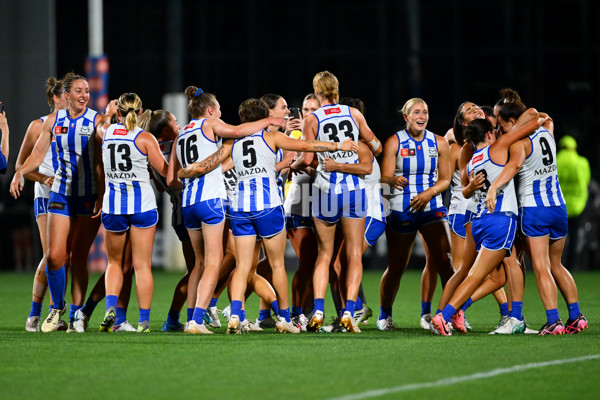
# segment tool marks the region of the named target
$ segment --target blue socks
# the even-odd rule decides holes
[[[75,304],[70,304],[69,320],[71,323],[74,319],[74,315],[78,309],[82,308],[82,306],[74,305]]]
[[[30,312],[29,317],[33,317],[35,316],[39,317],[41,316],[41,312],[42,306],[43,303],[39,303],[32,301],[31,308]]]
[[[127,313],[127,308],[117,307],[116,308],[116,316],[115,325],[119,325],[127,321],[126,315]]]
[[[504,303],[499,305],[501,315],[504,316],[508,316],[509,313],[508,308],[508,302],[506,302]]]
[[[114,307],[116,310],[117,305],[118,297],[114,295],[110,295],[106,296],[106,309],[107,311],[110,307]]]
[[[465,311],[473,304],[473,302],[472,298],[469,298],[463,305],[461,308],[464,312]],[[446,321],[450,321],[448,318]]]
[[[203,324],[204,322],[204,316],[206,313],[206,309],[198,308],[200,307],[195,307],[192,318],[197,324]]]
[[[180,312],[174,310],[170,310],[168,314],[167,322],[171,325],[177,325],[179,324]]]
[[[361,310],[363,307],[363,303],[361,299],[359,298],[361,297],[357,297],[355,308],[355,310]]]
[[[431,302],[427,302],[421,301],[421,317],[426,314],[431,314]]]
[[[259,311],[258,321],[261,321],[269,317],[271,311],[269,310],[259,310]]]
[[[323,314],[324,312],[324,298],[315,298],[314,301],[314,310],[317,311],[321,311]]]
[[[194,308],[187,308],[187,319],[186,321],[188,322],[192,320],[194,311]]]
[[[567,305],[569,313],[569,319],[574,320],[579,316],[580,312],[578,302],[574,302],[576,303],[569,304]]]
[[[56,270],[50,270],[46,265],[46,273],[51,296],[53,303],[52,308],[61,309],[64,307],[64,298],[66,279],[64,264],[60,269]]]
[[[346,304],[345,311],[351,312],[350,313],[353,318],[356,307],[356,302],[351,300],[346,300]]]
[[[278,301],[276,300],[272,302],[270,306],[271,306],[272,311],[277,315],[279,315],[279,308]]]
[[[513,301],[512,303],[511,301],[511,310],[509,313],[509,317],[512,317],[517,319],[522,322],[523,318],[522,310],[523,308],[523,302],[517,302]]]
[[[547,320],[548,325],[551,325],[555,323],[558,318],[559,320],[559,314],[558,309],[553,309],[549,310],[546,310]]]
[[[241,319],[240,316],[241,316],[242,302],[237,300],[235,300],[231,302],[231,312],[230,316],[234,316],[234,315]]]
[[[442,311],[442,313],[443,317],[446,322],[450,322],[452,317],[456,312],[456,309],[449,304],[447,305],[446,305]]]
[[[286,322],[291,322],[290,316],[290,312],[289,308],[287,309],[280,309],[280,314],[278,315],[286,320]]]
[[[214,298],[215,297],[211,298],[211,299],[209,307],[215,307],[217,306],[218,298]]]
[[[140,308],[139,311],[139,322],[137,323],[141,323],[145,321],[149,321],[150,309],[144,309]]]
[[[291,316],[293,317],[300,316],[298,315],[302,314],[302,307],[296,307],[292,306],[291,311]]]
[[[391,317],[392,315],[392,308],[385,308],[380,306],[380,311],[379,320],[383,320],[387,318],[388,316]]]

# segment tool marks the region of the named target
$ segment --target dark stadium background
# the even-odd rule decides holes
[[[457,0],[349,1],[305,2],[281,1],[104,1],[104,50],[110,62],[109,92],[111,99],[131,90],[139,94],[147,108],[160,109],[163,93],[180,92],[191,83],[217,95],[226,122],[237,123],[237,105],[246,98],[274,92],[284,96],[290,106],[300,106],[302,97],[312,91],[313,74],[327,68],[340,79],[341,96],[360,97],[367,106],[366,118],[376,135],[383,140],[404,126],[398,110],[407,99],[417,96],[427,100],[430,112],[429,129],[443,135],[450,126],[458,105],[465,100],[494,105],[501,87],[516,88],[526,104],[547,112],[554,118],[557,138],[569,133],[577,139],[580,153],[590,159],[593,180],[600,175],[597,113],[600,108],[600,50],[599,3],[593,0],[485,0],[471,2]],[[88,45],[87,1],[54,1],[54,18],[49,22],[19,2],[0,0],[0,23],[4,24],[1,56],[0,99],[7,102],[11,132],[11,167],[15,161],[22,136],[30,120],[48,112],[43,101],[43,80],[52,73],[61,76],[70,70],[83,74]],[[29,206],[30,195],[17,202],[10,200],[7,191],[12,166],[2,181],[2,268],[11,268],[9,227],[13,208],[26,215],[22,204]],[[39,46],[34,31],[55,28],[55,50],[50,40],[49,65],[44,71],[29,74],[20,67],[33,68],[27,59]],[[32,1],[42,14],[48,9],[45,1]],[[11,57],[27,58],[15,65]],[[13,37],[32,42],[14,42]]]

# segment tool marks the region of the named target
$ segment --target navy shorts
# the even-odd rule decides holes
[[[471,222],[466,219],[465,214],[452,214],[448,216],[449,225],[451,232],[464,239],[466,235],[466,223]]]
[[[526,237],[538,237],[549,236],[550,239],[554,240],[566,237],[568,233],[568,219],[566,209],[566,205],[561,206],[545,207],[524,207],[520,208],[520,229]]]
[[[182,207],[182,211],[185,227],[192,230],[200,230],[203,223],[209,225],[214,225],[222,223],[225,219],[225,214],[223,202],[223,199],[218,198],[199,202],[187,207]]]
[[[34,212],[36,220],[37,220],[38,216],[48,214],[49,198],[39,197],[34,199]]]
[[[48,213],[66,216],[74,219],[77,216],[89,216],[93,215],[95,203],[97,199],[97,195],[81,196],[67,196],[51,191],[49,196]]]
[[[508,255],[510,255],[515,237],[517,224],[517,219],[515,214],[511,213],[495,213],[491,214],[485,214],[478,218],[473,219],[472,233],[474,241],[476,245],[476,250],[479,251],[482,247],[490,250],[498,250],[505,249]]]
[[[380,236],[384,233],[386,225],[384,222],[378,220],[371,217],[367,217],[365,223],[365,234],[364,236],[366,241],[371,247],[375,245]]]
[[[360,189],[349,191],[342,191],[342,193],[337,194],[319,190],[315,188],[314,192],[312,212],[314,217],[332,224],[337,222],[342,218],[353,218],[355,219],[366,218],[368,206],[365,189]]]
[[[413,213],[414,212],[403,212],[392,210],[390,214],[387,218],[388,226],[396,233],[404,234],[416,232],[423,226],[432,223],[442,221],[447,221],[447,211],[445,207],[441,207],[432,210]]]
[[[301,229],[314,229],[314,222],[312,217],[307,217],[296,215],[293,215],[286,217],[286,230]]]
[[[243,212],[241,211],[232,211],[230,217],[230,224],[232,232],[235,237],[252,236],[267,238],[274,236],[284,230],[285,226],[284,212],[282,206],[276,207],[260,211]]]
[[[143,228],[148,228],[157,224],[158,220],[158,211],[155,209],[144,212],[135,214],[126,214],[122,215],[102,213],[102,222],[105,230],[112,232],[122,232],[127,231],[130,227]]]

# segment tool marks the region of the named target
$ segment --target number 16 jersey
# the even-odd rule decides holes
[[[106,131],[102,145],[102,154],[105,176],[105,191],[103,199],[103,213],[117,215],[128,215],[142,213],[157,208],[154,192],[151,186],[148,168],[147,154],[142,153],[134,142],[142,129],[137,127],[132,131],[128,131],[122,124],[113,124]]]
[[[565,204],[564,198],[558,180],[556,160],[556,145],[553,137],[545,128],[541,127],[528,137],[531,142],[532,151],[531,153],[518,173],[519,183],[518,187],[519,203],[519,207],[541,207],[560,206]]]
[[[333,104],[331,105],[326,105],[315,111],[313,114],[318,120],[318,131],[316,139],[321,141],[338,143],[349,139],[358,142],[359,138],[359,130],[357,125],[351,115],[350,107],[343,105]],[[316,177],[314,181],[314,185],[321,190],[337,194],[342,193],[342,191],[352,191],[364,188],[363,176],[356,175],[339,172],[326,172],[323,167],[323,162],[326,158],[330,158],[336,162],[348,164],[354,164],[358,162],[358,157],[357,153],[349,151],[337,151],[335,152],[321,152],[317,153],[319,164]]]

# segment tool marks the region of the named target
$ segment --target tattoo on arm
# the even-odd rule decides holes
[[[319,150],[332,151],[336,149],[331,149],[330,146],[323,145],[322,142],[315,140],[306,140],[306,142],[312,145],[312,149],[315,150]],[[336,148],[337,150],[337,145]]]
[[[221,164],[221,158],[224,152],[224,148],[221,146],[217,151],[207,158],[201,161],[192,164],[187,167],[180,170],[180,178],[191,178],[199,174],[203,175],[214,170],[217,166]]]

